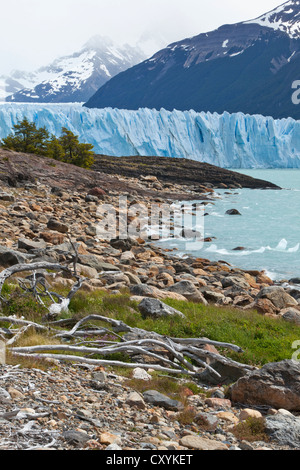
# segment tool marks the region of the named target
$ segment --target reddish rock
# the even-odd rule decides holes
[[[249,310],[250,309],[257,310],[257,312],[264,315],[269,314],[275,315],[279,313],[279,311],[269,299],[257,299],[256,301],[250,304],[246,307],[243,308]]]
[[[55,245],[59,245],[63,243],[64,241],[64,236],[62,233],[54,232],[44,232],[40,233],[40,238],[41,238],[46,242]]]
[[[257,276],[256,281],[257,279],[257,283],[262,284],[266,284],[271,286],[274,285],[274,282],[267,276],[263,273],[259,273]]]
[[[242,403],[252,405],[266,405],[276,409],[284,409],[290,411],[300,411],[300,365],[298,361],[286,360],[281,362],[268,364],[246,376],[239,379],[233,386],[231,390],[231,398],[233,402]]]
[[[96,188],[91,189],[88,194],[89,195],[99,197],[97,198],[102,199],[106,194],[106,192],[102,189],[98,187],[94,187]]]
[[[231,407],[231,401],[227,399],[215,398],[209,398],[205,400],[205,404],[210,407],[213,408],[226,408]]]

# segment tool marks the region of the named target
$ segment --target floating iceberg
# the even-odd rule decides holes
[[[81,141],[93,144],[96,153],[114,156],[164,156],[190,159],[208,163],[225,168],[300,168],[300,121],[296,121],[291,118],[279,120],[259,115],[245,115],[241,113],[230,114],[226,112],[222,114],[190,111],[174,111],[143,109],[132,111],[108,108],[102,109],[88,109],[79,104],[38,104],[0,103],[0,139],[6,137],[18,121],[25,117],[36,123],[38,127],[45,126],[49,132],[60,136],[62,127],[66,127],[78,135]]]

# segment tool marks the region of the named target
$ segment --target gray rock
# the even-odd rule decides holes
[[[233,365],[227,365],[220,362],[214,362],[209,365],[220,374],[221,378],[218,377],[211,372],[207,369],[203,372],[199,374],[199,379],[201,383],[212,385],[220,385],[218,384],[228,385],[233,383],[240,379],[240,378],[245,376],[245,372],[240,368]]]
[[[233,402],[256,405],[267,405],[276,409],[285,409],[289,411],[300,411],[300,362],[292,360],[286,360],[281,362],[268,364],[261,368],[238,380],[231,388],[231,398]]]
[[[99,200],[97,196],[87,195],[85,197],[85,202],[93,202],[98,204],[99,202]]]
[[[296,323],[294,324],[300,325],[300,310],[298,310],[294,308],[288,308],[281,311],[280,314],[284,320],[291,323]]]
[[[130,289],[131,294],[138,297],[148,297],[158,299],[164,299],[168,297],[169,290],[162,290],[157,288],[157,287],[146,284],[140,284],[131,286]],[[170,293],[169,297],[172,297]],[[183,300],[185,298],[181,296]]]
[[[0,200],[10,202],[14,202],[15,200],[14,196],[10,194],[6,193],[0,193]]]
[[[289,282],[289,283],[296,284],[300,284],[300,277],[295,277],[297,278],[292,278]]]
[[[105,450],[106,451],[122,451],[122,448],[118,445],[114,443],[109,445],[108,445]]]
[[[212,432],[216,431],[217,427],[218,427],[219,421],[217,417],[210,413],[207,413],[203,412],[198,414],[197,414],[195,418],[194,417],[194,422],[203,430],[210,432]]]
[[[130,251],[133,246],[137,246],[138,244],[135,240],[129,237],[130,238],[124,239],[126,240],[120,239],[112,239],[110,240],[110,244],[113,248],[121,250],[123,252]]]
[[[28,251],[33,250],[43,250],[46,248],[46,244],[43,240],[36,242],[32,240],[23,238],[20,238],[18,241],[18,248],[20,249],[24,249]]]
[[[211,289],[201,289],[201,292],[202,294],[208,302],[213,302],[215,303],[224,301],[225,297],[222,293],[210,290]]]
[[[49,220],[47,226],[50,230],[53,230],[62,233],[66,233],[70,230],[69,229],[68,225],[65,224],[53,218]]]
[[[194,302],[201,303],[205,305],[208,305],[208,303],[203,296],[200,291],[195,286],[192,282],[187,280],[183,280],[171,286],[166,289],[169,292],[174,292],[184,296],[187,300]]]
[[[266,432],[271,439],[276,441],[282,446],[289,446],[298,449],[300,448],[300,419],[293,416],[282,415],[281,413],[275,415],[267,417],[265,423]]]
[[[121,271],[116,266],[109,263],[104,262],[101,260],[95,255],[79,255],[79,261],[81,264],[89,266],[96,269],[98,272],[107,271]]]
[[[8,250],[7,248],[1,249],[4,247],[1,247],[0,252],[0,265],[4,267],[9,267],[17,264],[21,264],[25,263],[28,258],[27,256],[22,253],[12,250]]]
[[[138,276],[130,272],[127,272],[127,271],[123,273],[129,278],[130,282],[132,285],[136,285],[141,284],[141,281]]]
[[[247,281],[241,276],[228,276],[226,277],[225,277],[221,280],[223,289],[224,288],[233,287],[237,288],[237,292],[241,289],[249,289],[249,285]]]
[[[11,402],[12,400],[12,398],[9,392],[7,392],[7,390],[1,387],[0,388],[0,403],[5,404],[7,404]]]
[[[230,215],[241,215],[241,213],[236,209],[231,209],[225,212],[227,213],[225,214]]]
[[[152,390],[144,392],[143,396],[145,401],[146,402],[154,406],[156,406],[164,408],[171,411],[179,411],[183,409],[183,407],[182,403],[176,400],[173,400],[166,396],[154,390]]]
[[[130,282],[129,277],[121,272],[111,272],[109,273],[105,273],[100,276],[101,280],[103,280],[105,281],[107,285],[112,285],[116,283],[125,283],[128,287],[130,284]]]
[[[150,298],[144,298],[142,302],[140,303],[138,307],[144,319],[145,318],[150,317],[154,318],[158,318],[172,316],[178,316],[182,318],[186,318],[183,313],[167,305],[158,299]]]
[[[91,437],[84,433],[79,431],[72,430],[68,430],[68,431],[63,432],[62,436],[68,443],[77,447],[84,447],[87,441],[88,441],[92,438]]]

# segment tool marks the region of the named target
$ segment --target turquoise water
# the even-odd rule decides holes
[[[219,199],[204,209],[210,215],[206,217],[204,229],[206,237],[216,237],[212,243],[205,243],[202,249],[198,251],[187,252],[184,240],[160,241],[164,245],[177,247],[181,256],[188,254],[209,259],[214,261],[223,260],[242,269],[265,270],[272,279],[277,280],[290,279],[295,276],[300,277],[300,170],[243,170],[238,172],[275,183],[283,190],[252,190],[248,189],[230,190],[231,194],[226,194],[227,190],[218,190]],[[226,211],[233,208],[238,209],[242,216],[233,216],[225,215]],[[237,247],[244,247],[244,251],[232,251]]]

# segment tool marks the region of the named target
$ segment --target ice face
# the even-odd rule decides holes
[[[142,109],[134,111],[107,108],[103,109],[88,109],[79,104],[30,104],[4,103],[0,106],[0,139],[4,138],[12,131],[13,125],[25,117],[30,121],[34,121],[38,127],[45,126],[50,133],[60,136],[62,127],[66,127],[79,136],[80,141],[93,144],[96,153],[114,156],[129,156],[133,155],[150,156],[164,156],[196,160],[209,163],[225,168],[300,168],[300,121],[296,121],[291,118],[279,120],[258,115],[251,116],[240,113],[230,114],[226,112],[220,115],[216,113],[197,113],[193,111],[174,111]]]

